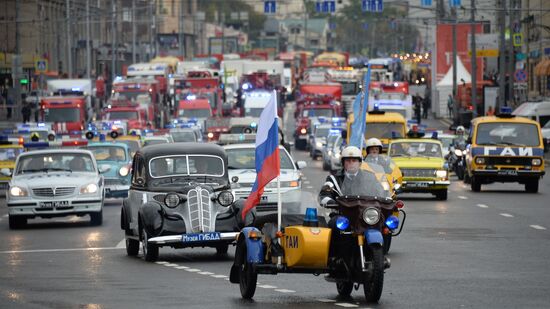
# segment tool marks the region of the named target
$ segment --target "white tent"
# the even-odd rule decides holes
[[[438,117],[447,117],[448,113],[447,102],[449,94],[452,94],[453,78],[453,66],[451,66],[446,74],[442,80],[438,82],[436,86],[436,90],[438,95],[438,100],[439,106],[433,106],[433,112],[435,112]],[[462,62],[457,55],[457,85],[463,83],[463,80],[466,84],[471,82],[471,75],[464,66]]]

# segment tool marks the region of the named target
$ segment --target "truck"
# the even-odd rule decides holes
[[[400,113],[407,121],[413,119],[413,114],[412,97],[409,93],[409,86],[407,82],[393,82],[389,83],[383,82],[370,82],[369,91],[368,111],[376,110]]]
[[[360,88],[361,82],[363,75],[361,70],[350,67],[340,67],[332,69],[328,69],[328,74],[332,82],[336,82],[342,84],[342,101],[344,116],[351,112],[353,108],[353,103],[357,94],[360,92]]]
[[[87,106],[86,98],[82,96],[53,96],[41,98],[40,109],[39,118],[41,122],[51,123],[51,127],[56,134],[69,134],[75,132],[80,132],[85,129],[85,125],[89,119],[86,106]]]
[[[157,87],[159,95],[159,102],[166,103],[167,99],[168,91],[168,80],[169,76],[172,72],[169,64],[165,63],[137,63],[129,66],[126,74],[128,78],[153,79],[157,81],[158,85]]]

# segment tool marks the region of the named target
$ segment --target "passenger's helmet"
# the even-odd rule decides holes
[[[366,141],[366,144],[367,154],[368,152],[369,147],[379,147],[380,153],[382,150],[382,143],[379,139],[375,138],[371,138]]]
[[[456,134],[463,134],[465,133],[465,129],[464,127],[460,125],[460,127],[459,125],[456,129]]]
[[[353,146],[349,146],[342,150],[341,154],[341,158],[342,162],[347,158],[356,158],[360,160],[361,162],[362,158],[362,154],[361,150],[357,147]]]

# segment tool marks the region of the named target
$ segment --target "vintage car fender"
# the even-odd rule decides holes
[[[261,239],[253,239],[248,236],[251,231],[255,232],[259,235],[261,234],[260,230],[254,227],[246,227],[242,229],[239,239],[244,236],[244,238],[247,250],[247,262],[252,263],[262,263],[264,254],[264,246]]]
[[[368,245],[374,244],[378,244],[383,245],[383,238],[382,234],[379,230],[373,229],[367,229],[364,234]]]
[[[161,231],[163,226],[164,220],[164,211],[160,203],[156,201],[149,201],[141,206],[139,210],[139,216],[141,220],[144,225],[146,231],[152,236],[157,236]]]

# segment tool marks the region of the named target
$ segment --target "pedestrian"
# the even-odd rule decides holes
[[[494,111],[493,106],[489,106],[487,112],[486,111],[486,116],[494,116]]]
[[[21,112],[22,112],[23,119],[23,123],[25,123],[30,122],[31,110],[30,104],[28,102],[24,102],[23,105]]]
[[[421,124],[421,115],[422,99],[419,95],[418,92],[413,98],[414,109],[415,115],[416,121],[417,119],[417,124]]]
[[[423,113],[422,117],[425,119],[429,118],[428,117],[428,112],[431,106],[431,103],[430,98],[428,94],[426,94],[422,102],[422,109]]]
[[[6,89],[5,88],[7,100],[6,98],[7,105],[6,109],[7,113],[7,118],[8,120],[11,119],[12,115],[12,111],[14,104],[14,102],[13,91],[9,91],[12,89]]]
[[[454,103],[454,99],[451,93],[450,95],[449,93],[447,102],[448,112],[449,118],[452,118],[453,116]]]

